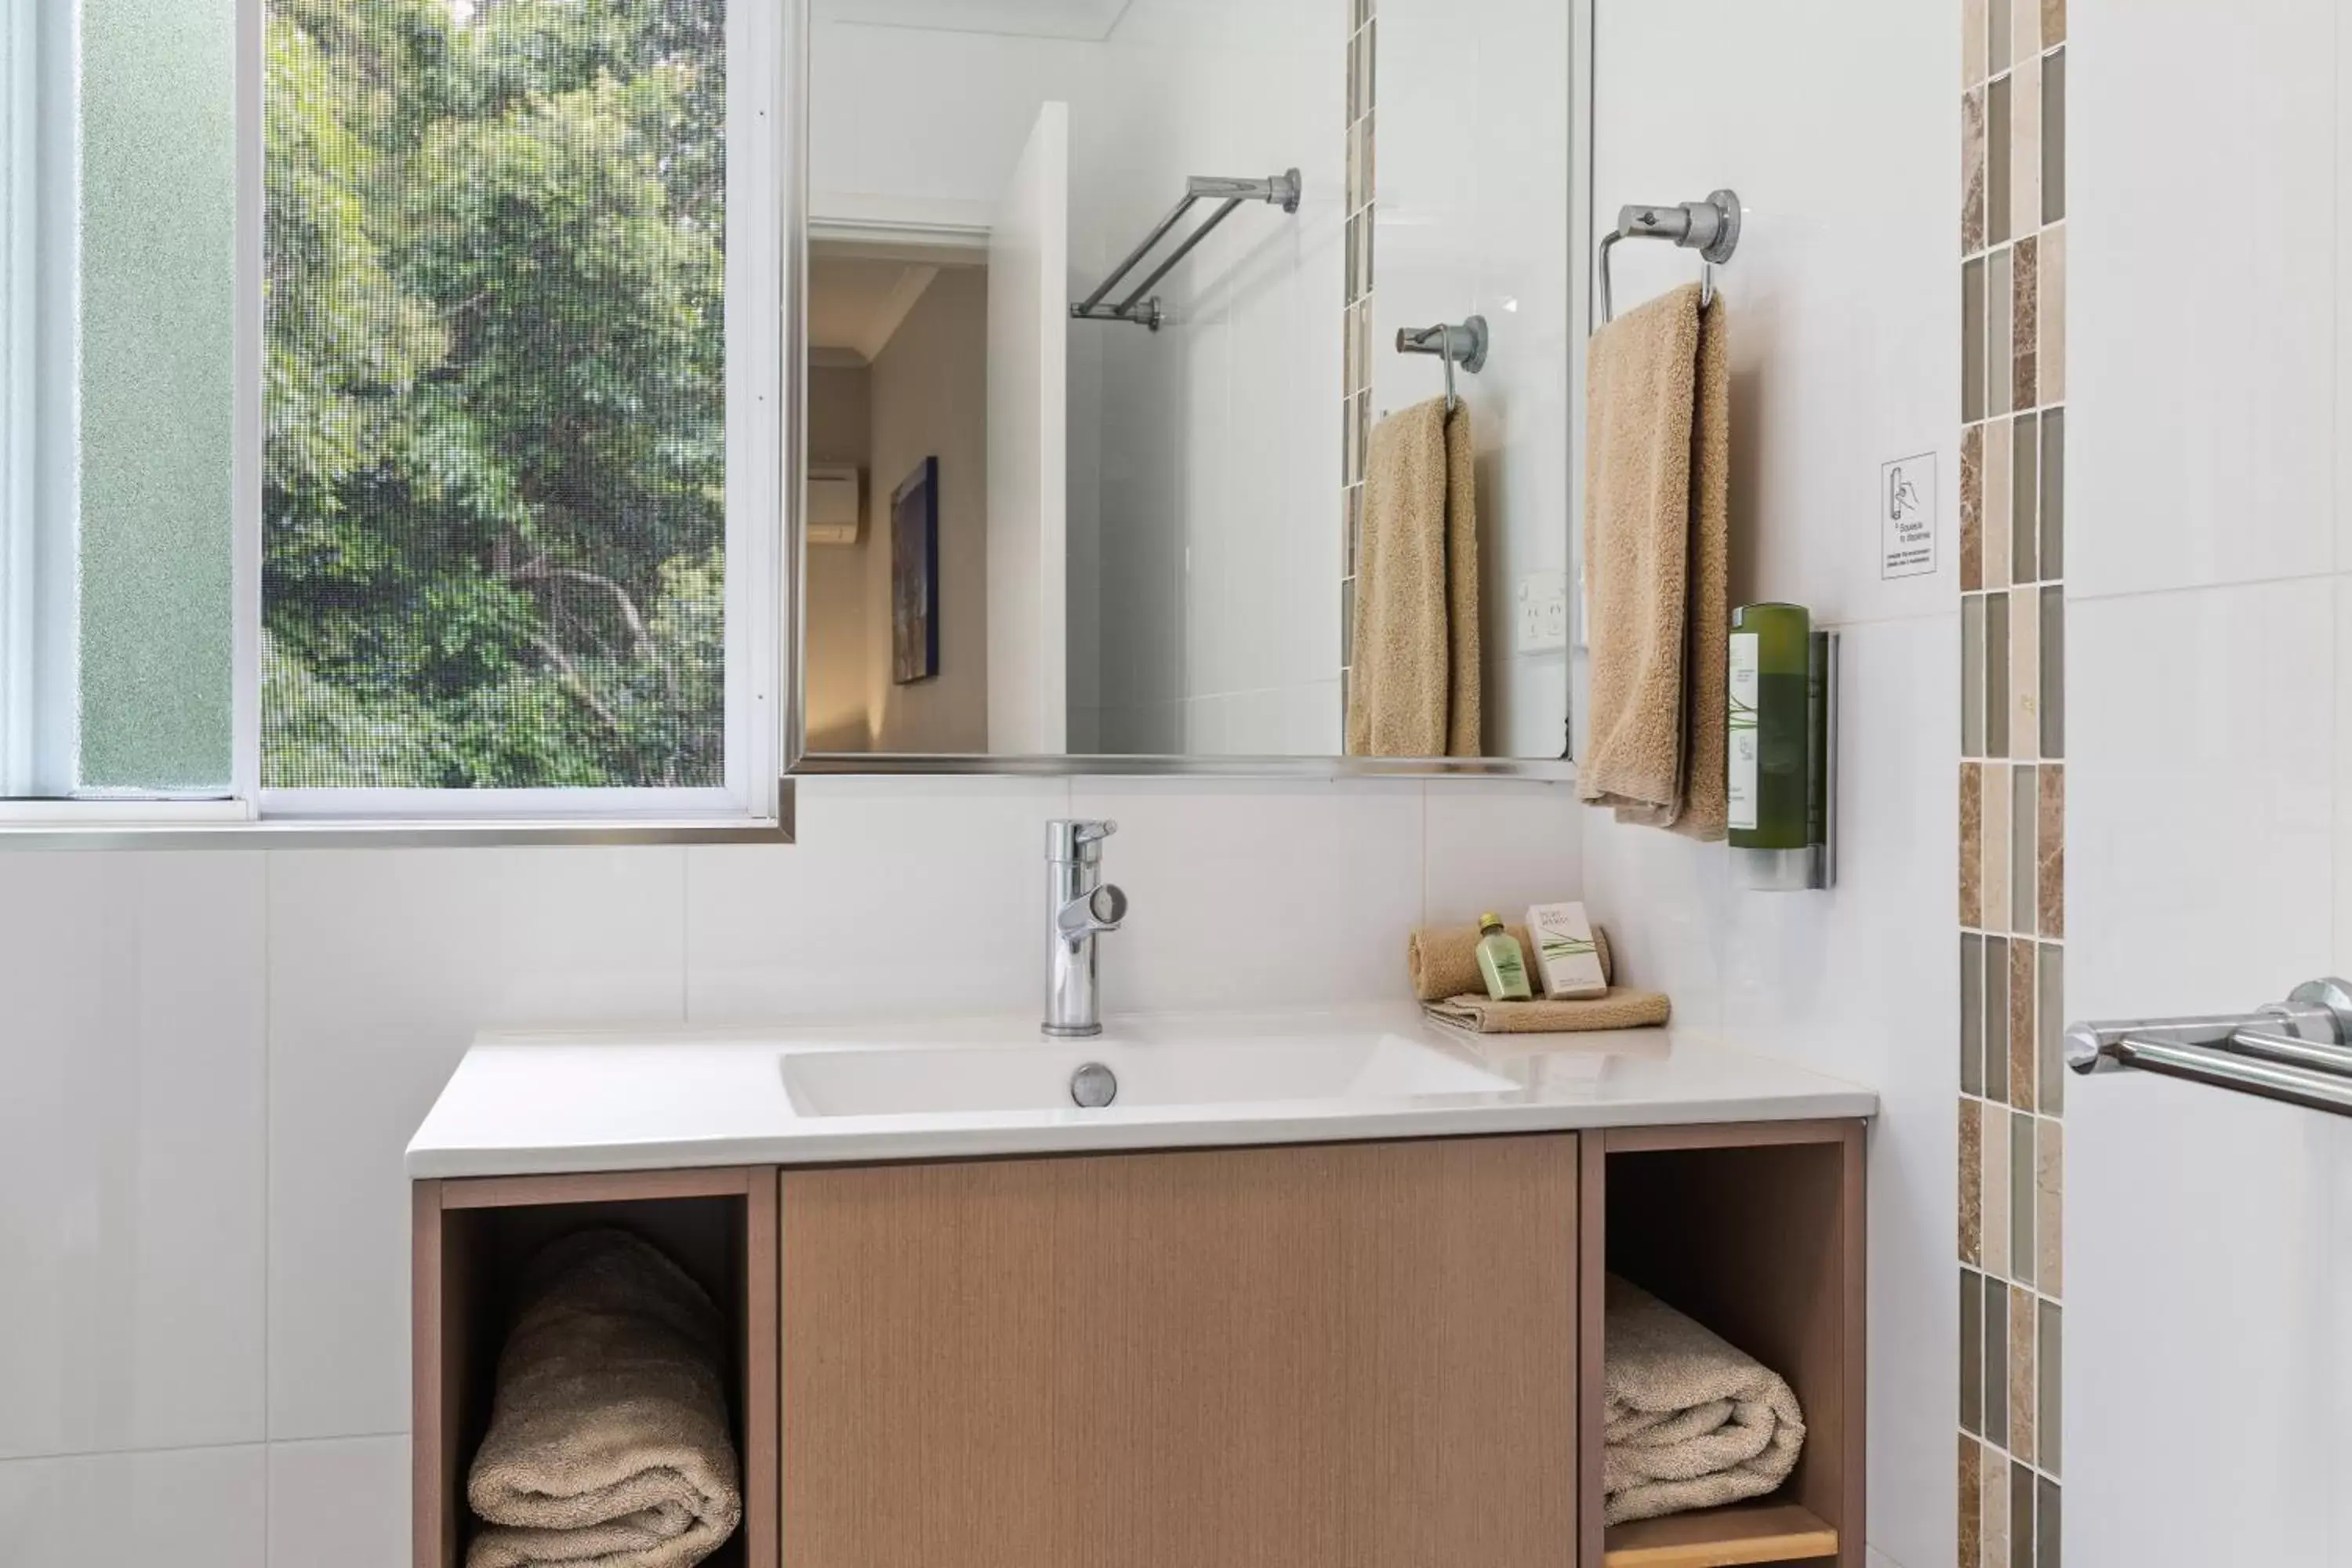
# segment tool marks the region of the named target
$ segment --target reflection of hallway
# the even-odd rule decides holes
[[[806,557],[804,689],[808,749],[814,752],[979,752],[986,750],[985,462],[986,270],[959,251],[912,262],[877,246],[865,250],[820,243],[813,247],[808,295],[808,458],[814,478],[831,469],[856,473],[855,539],[823,542],[814,510]],[[940,659],[935,678],[900,686],[892,678],[890,494],[928,457],[939,461]],[[814,486],[806,505],[820,504]]]

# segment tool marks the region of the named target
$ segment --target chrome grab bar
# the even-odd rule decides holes
[[[2352,982],[2329,977],[2298,985],[2287,1000],[2242,1015],[2218,1015],[2071,1025],[2064,1033],[2067,1065],[2084,1075],[2132,1068],[2337,1114],[2352,1116]]]

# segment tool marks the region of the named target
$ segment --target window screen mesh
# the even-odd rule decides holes
[[[267,328],[263,780],[271,788],[713,786],[722,782],[724,0],[268,0],[266,176]]]

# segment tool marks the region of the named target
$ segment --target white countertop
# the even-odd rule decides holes
[[[1098,1041],[1043,1043],[1029,1016],[800,1025],[757,1030],[485,1034],[469,1050],[407,1148],[410,1177],[438,1178],[742,1164],[782,1164],[1452,1135],[1751,1121],[1872,1117],[1878,1108],[1873,1090],[1738,1049],[1678,1026],[1570,1036],[1468,1037],[1426,1023],[1417,1007],[1403,1004],[1290,1014],[1159,1016],[1112,1019]],[[1359,1047],[1402,1041],[1433,1047],[1507,1080],[1508,1087],[1486,1091],[1076,1108],[1066,1104],[880,1115],[810,1114],[796,1106],[783,1069],[788,1054],[906,1048],[987,1051],[1046,1049],[1076,1058],[1124,1051],[1129,1062],[1196,1045],[1317,1044],[1344,1038]]]

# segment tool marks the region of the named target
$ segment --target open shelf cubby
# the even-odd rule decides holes
[[[766,1568],[773,1563],[775,1280],[773,1177],[740,1169],[418,1182],[413,1184],[415,1568],[460,1568],[476,1524],[466,1501],[466,1475],[488,1425],[498,1356],[514,1311],[513,1290],[523,1266],[542,1246],[580,1229],[609,1226],[630,1231],[660,1248],[708,1291],[730,1324],[733,1351],[728,1371],[734,1438],[745,1481],[745,1522],[707,1563],[717,1568]]]
[[[1725,1568],[1748,1563],[1812,1563],[1859,1568],[1863,1561],[1864,1404],[1864,1131],[1858,1122],[1818,1122],[1615,1131],[1586,1140],[1584,1208],[1586,1541],[1580,1560],[1611,1568]],[[1807,1417],[1806,1447],[1792,1476],[1776,1493],[1753,1502],[1601,1529],[1600,1469],[1606,1346],[1601,1297],[1611,1271],[1639,1285],[1788,1378]]]

